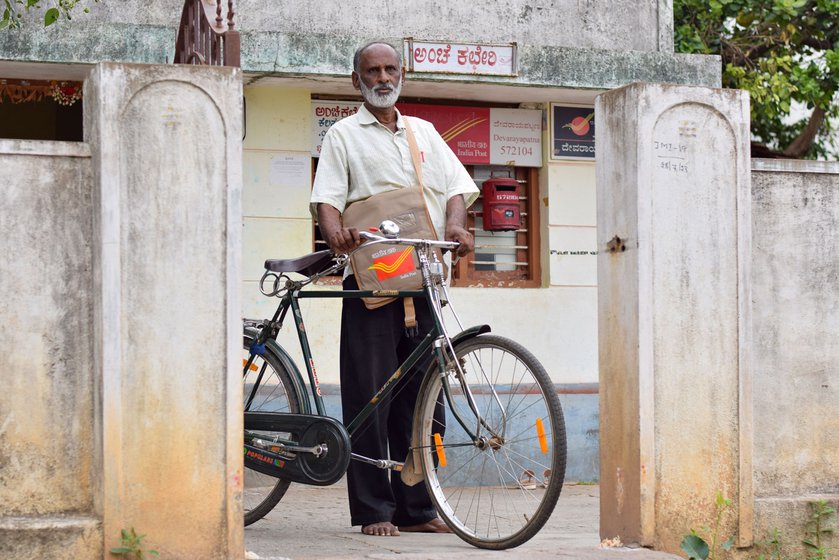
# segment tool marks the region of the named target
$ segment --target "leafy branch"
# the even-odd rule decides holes
[[[835,15],[839,12],[839,0],[673,0],[675,48],[677,52],[720,55],[722,62],[722,81],[724,87],[747,90],[751,98],[752,139],[755,143],[768,145],[775,153],[788,157],[839,157],[839,146],[835,134],[839,128],[839,23]],[[793,111],[793,107],[800,107],[804,111]],[[802,119],[800,112],[808,113]]]
[[[8,29],[21,28],[26,16],[31,11],[38,11],[46,8],[43,18],[45,28],[57,22],[62,17],[68,21],[72,19],[72,12],[79,4],[83,4],[86,0],[53,0],[49,2],[45,0],[2,0],[0,7],[3,11],[0,21],[0,29],[10,28]],[[82,7],[84,13],[89,13],[89,7]],[[98,3],[99,0],[92,0]]]

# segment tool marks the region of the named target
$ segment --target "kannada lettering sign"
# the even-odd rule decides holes
[[[513,43],[503,45],[451,43],[416,41],[410,38],[404,40],[406,65],[409,72],[423,72],[515,76],[517,72],[517,44]]]
[[[552,126],[551,153],[551,159],[595,159],[595,142],[594,109],[590,107],[566,106],[551,103]]]
[[[361,102],[354,102],[338,101],[334,102],[326,101],[312,101],[312,113],[313,119],[311,153],[313,157],[319,157],[322,142],[327,130],[334,124],[341,119],[356,113],[361,105]]]
[[[489,148],[490,128],[490,107],[464,107],[398,103],[397,107],[403,114],[417,117],[431,122],[461,162],[465,164],[488,164],[490,160]]]
[[[491,115],[490,161],[494,164],[528,167],[538,167],[542,165],[542,110],[508,109],[492,108]]]
[[[404,114],[418,117],[431,122],[461,162],[465,164],[484,165],[506,165],[526,167],[540,167],[542,163],[542,110],[536,110],[449,106],[398,103],[397,108]]]
[[[462,163],[476,165],[502,165],[526,167],[540,167],[542,163],[542,110],[490,108],[398,103],[397,107],[401,113],[423,119],[432,123]],[[319,157],[323,139],[329,127],[336,122],[357,112],[361,103],[338,101],[312,101],[313,132],[311,153],[313,157]]]

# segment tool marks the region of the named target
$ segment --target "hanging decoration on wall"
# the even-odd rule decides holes
[[[82,98],[82,83],[73,81],[47,81],[0,79],[0,104],[7,100],[14,104],[43,101],[45,97],[51,97],[57,103],[64,106],[71,106]]]
[[[71,106],[82,97],[82,90],[81,83],[77,82],[69,82],[65,81],[59,82],[52,81],[50,88],[50,92],[55,102],[56,102],[64,106]]]

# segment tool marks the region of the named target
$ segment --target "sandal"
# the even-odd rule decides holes
[[[534,471],[529,469],[525,469],[519,477],[519,479],[514,486],[509,487],[513,489],[532,490],[536,489],[538,480],[536,479]]]
[[[549,486],[550,480],[552,474],[552,470],[550,469],[545,469],[543,476],[542,485],[545,489]]]

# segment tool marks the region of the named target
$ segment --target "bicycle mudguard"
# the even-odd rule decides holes
[[[415,422],[412,431],[411,449],[409,451],[400,474],[402,482],[409,486],[413,486],[423,481],[424,477],[420,463],[418,447],[419,434]],[[485,324],[468,328],[452,337],[452,345],[455,346],[459,343],[465,341],[485,333],[492,332],[490,326]],[[436,368],[436,364],[432,363],[430,367],[431,371]]]
[[[310,400],[306,391],[306,386],[302,374],[286,350],[273,339],[269,339],[264,344],[264,352],[270,352],[276,356],[282,363],[290,374],[299,403],[301,413],[306,414],[312,413],[312,409]],[[256,340],[259,333],[259,329],[253,329],[249,328],[245,330],[245,334]]]
[[[299,398],[299,402],[301,413],[306,414],[312,413],[311,402],[307,393],[303,375],[287,351],[274,340],[270,338],[266,343],[266,347],[270,348],[274,353],[284,364],[292,375],[292,379]]]
[[[479,335],[491,332],[491,329],[489,325],[483,324],[485,325],[479,325],[468,328],[463,331],[452,337],[452,344],[455,345],[461,342],[475,337]]]
[[[346,472],[350,459],[350,438],[343,425],[331,417],[301,414],[255,412],[245,412],[244,423],[246,434],[251,430],[292,434],[293,442],[273,442],[268,435],[254,434],[244,446],[244,462],[246,467],[270,476],[310,485],[325,486],[337,482]],[[311,449],[319,448],[320,455]]]

